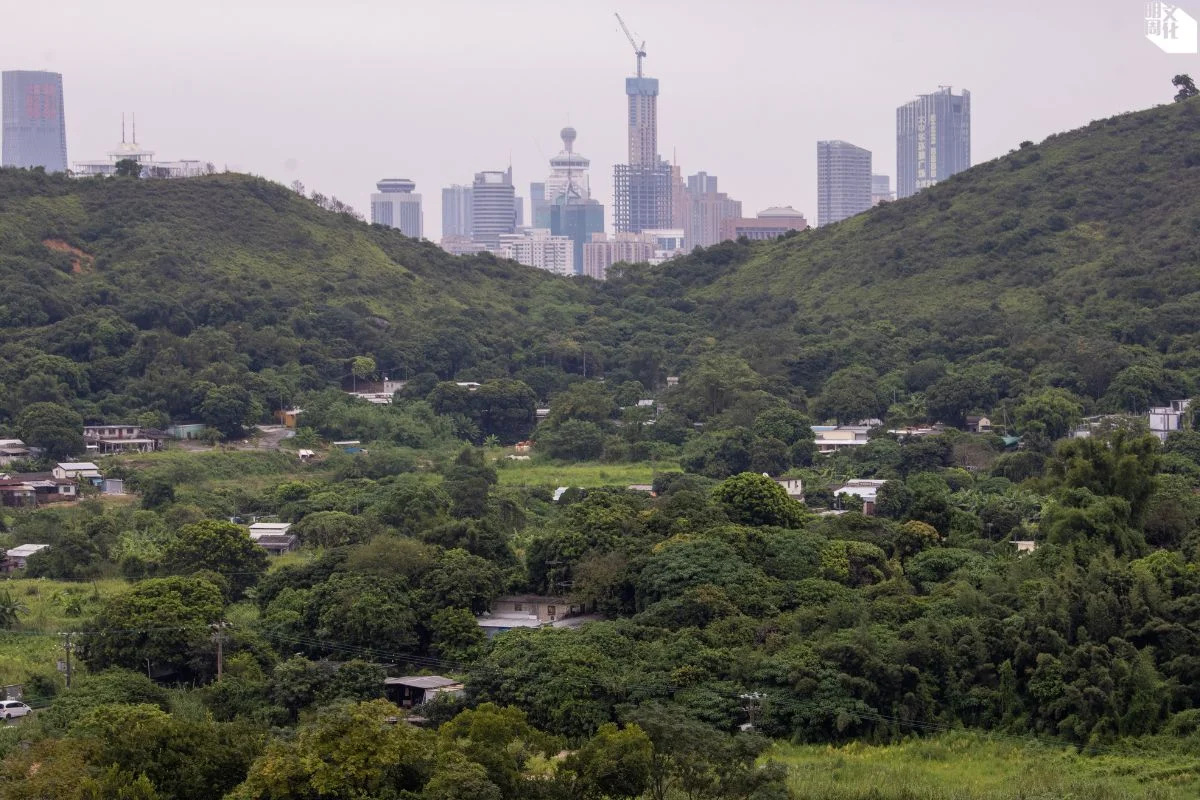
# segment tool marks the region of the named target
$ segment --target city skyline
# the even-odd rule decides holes
[[[102,155],[112,147],[112,120],[125,108],[137,108],[145,137],[166,152],[203,156],[216,164],[337,196],[367,215],[369,192],[380,175],[403,174],[432,192],[511,162],[517,186],[539,179],[556,146],[555,132],[568,123],[580,130],[594,165],[592,196],[612,210],[611,165],[625,161],[628,147],[622,84],[634,71],[629,45],[608,9],[577,2],[529,2],[517,14],[483,3],[453,2],[401,10],[365,0],[339,6],[218,1],[188,16],[189,25],[162,24],[150,38],[102,15],[86,30],[54,24],[57,19],[94,10],[81,2],[54,1],[9,10],[4,42],[4,69],[49,69],[65,75],[68,150],[78,157]],[[816,219],[816,177],[810,144],[835,132],[872,151],[879,171],[893,173],[896,107],[942,83],[968,87],[979,97],[973,124],[972,161],[978,164],[1018,146],[1102,117],[1170,100],[1169,76],[1188,69],[1188,58],[1163,54],[1141,36],[1141,9],[1116,1],[1097,3],[1068,2],[1047,8],[1019,1],[1000,9],[964,8],[949,2],[921,2],[915,10],[866,1],[803,9],[772,1],[750,4],[773,19],[771,27],[752,24],[753,13],[716,26],[667,2],[648,2],[622,10],[636,36],[647,40],[646,74],[659,78],[658,150],[688,175],[702,170],[722,176],[722,188],[742,201],[747,216],[774,205],[790,205]],[[864,58],[832,61],[841,48],[829,34],[844,27],[850,19]],[[128,11],[182,21],[183,9],[131,0]],[[426,207],[425,234],[431,238],[441,229],[439,203]],[[401,21],[412,43],[400,52],[386,43]],[[1005,40],[1022,42],[1023,63],[1013,65],[1003,51]],[[419,81],[388,83],[379,76],[394,71],[422,74]],[[231,52],[220,64],[206,56],[218,41]],[[848,86],[871,86],[855,103],[844,102]],[[824,63],[839,63],[836,81],[819,77]],[[723,53],[693,46],[703,38]],[[322,63],[320,74],[304,68],[316,59]],[[939,47],[914,48],[912,43],[929,40]],[[337,107],[337,116],[312,112]],[[572,36],[554,36],[566,24]]]

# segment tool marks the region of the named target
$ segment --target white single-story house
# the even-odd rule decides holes
[[[294,534],[288,533],[292,523],[282,523],[256,522],[247,527],[251,540],[268,551],[272,555],[279,555],[293,551],[299,547],[299,538]]]
[[[11,573],[16,570],[27,568],[27,559],[33,555],[49,548],[49,544],[32,544],[24,544],[11,549],[6,550],[4,567],[6,572]]]
[[[868,516],[873,516],[877,497],[877,491],[888,481],[875,479],[853,479],[839,486],[831,487],[830,491],[836,499],[839,495],[850,495],[859,497],[863,502],[863,513]]]
[[[528,595],[512,595],[498,598],[492,602],[490,611],[476,618],[477,624],[484,629],[489,637],[515,628],[560,627],[576,627],[590,618],[580,616],[584,608],[563,597]]]
[[[59,462],[52,471],[53,476],[61,480],[68,480],[85,481],[97,486],[101,482],[102,476],[98,467],[93,462]]]

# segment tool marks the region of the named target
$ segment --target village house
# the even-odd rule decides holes
[[[987,416],[969,415],[965,417],[967,431],[974,433],[986,433],[991,432],[993,428],[991,420]]]
[[[803,482],[800,478],[778,478],[774,481],[781,486],[786,492],[790,498],[804,503],[805,496]]]
[[[0,478],[0,506],[13,508],[32,507],[36,505],[36,492],[33,486],[21,479],[5,476]]]
[[[299,538],[294,534],[289,533],[291,523],[278,523],[256,522],[249,526],[250,539],[273,555],[280,555],[291,552],[299,547]]]
[[[462,696],[465,690],[464,684],[460,681],[440,676],[410,676],[384,678],[384,691],[386,698],[399,707],[407,709],[419,706],[434,699],[440,695]]]
[[[25,445],[23,441],[19,439],[0,439],[0,467],[7,466],[16,461],[32,457],[31,449]]]
[[[818,452],[822,454],[830,454],[842,449],[864,445],[868,443],[868,432],[872,429],[865,425],[847,425],[843,426],[813,426],[814,440]]]
[[[407,380],[393,380],[385,377],[382,381],[364,381],[360,380],[353,382],[351,389],[346,392],[350,395],[365,400],[374,404],[386,405],[392,403],[395,393],[402,391],[407,384]]]
[[[854,479],[837,486],[831,487],[830,491],[835,498],[843,494],[859,497],[863,502],[863,513],[868,516],[874,515],[878,490],[888,481],[873,479]]]
[[[516,628],[533,628],[546,626],[561,627],[574,627],[586,620],[578,618],[584,608],[564,597],[529,595],[511,595],[498,598],[492,602],[490,612],[476,618],[477,624],[485,630],[489,638],[503,632]]]
[[[1169,406],[1151,408],[1148,413],[1148,422],[1151,433],[1164,442],[1170,434],[1183,429],[1183,422],[1189,408],[1191,400],[1173,400]]]
[[[5,551],[5,558],[3,565],[4,572],[11,575],[14,571],[27,569],[27,559],[39,552],[49,548],[50,544],[35,544],[31,543],[21,545]]]
[[[98,487],[103,479],[98,467],[93,462],[60,462],[54,468],[52,472],[53,477],[62,480],[70,480],[78,482],[86,482]]]
[[[83,436],[87,450],[104,454],[127,452],[150,452],[162,449],[163,442],[170,437],[166,432],[155,429],[125,424],[114,425],[88,425],[83,427]]]
[[[39,505],[77,499],[77,486],[75,481],[67,478],[59,478],[49,471],[38,473],[14,473],[0,476],[0,504],[14,506]],[[26,491],[31,492],[28,502],[10,502],[10,499],[15,501],[18,495],[24,496]],[[20,491],[15,487],[24,487]]]

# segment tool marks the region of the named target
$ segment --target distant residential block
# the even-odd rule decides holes
[[[554,235],[547,229],[527,229],[520,233],[504,234],[499,237],[499,255],[522,264],[565,276],[576,274],[574,258],[575,245],[571,237]]]
[[[618,233],[610,237],[603,233],[595,233],[590,241],[584,245],[584,274],[598,280],[604,280],[610,267],[618,263],[649,263],[655,254],[655,240],[649,236],[633,233]]]

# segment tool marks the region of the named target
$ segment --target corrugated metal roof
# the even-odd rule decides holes
[[[439,676],[405,676],[407,677],[389,678],[385,678],[384,685],[397,685],[406,686],[411,688],[428,689],[442,688],[462,683],[460,681]]]

